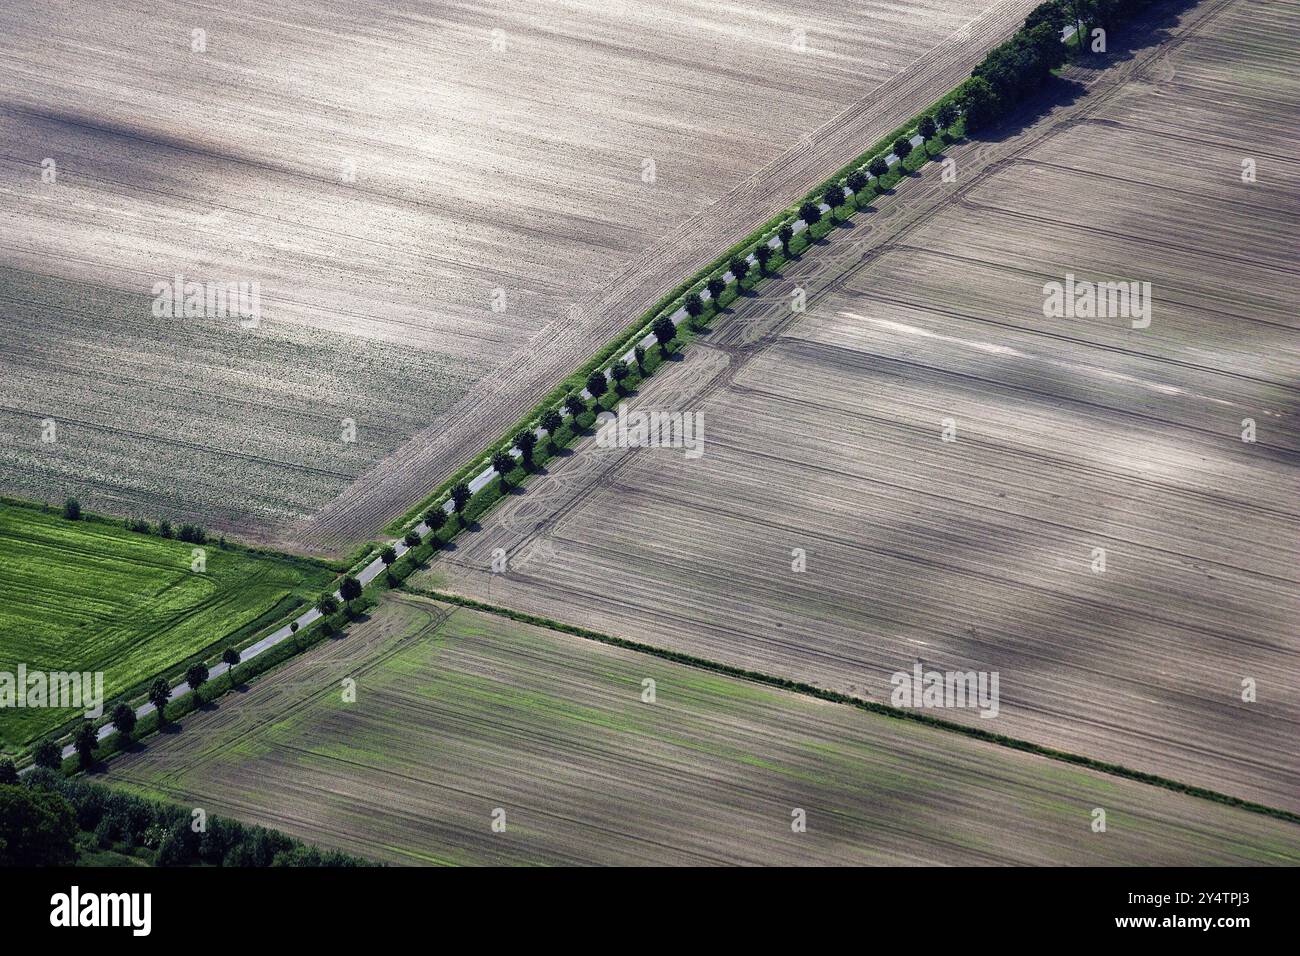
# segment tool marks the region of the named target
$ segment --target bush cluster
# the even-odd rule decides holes
[[[40,860],[31,860],[32,864],[70,862],[74,853],[70,842],[75,833],[65,824],[68,819],[98,847],[131,853],[143,850],[159,866],[205,865],[235,867],[278,867],[287,866],[348,867],[366,865],[364,860],[334,851],[320,851],[280,832],[213,816],[207,817],[200,833],[195,830],[192,810],[127,794],[80,779],[70,779],[40,768],[11,790],[27,792],[7,794],[14,799],[0,803],[0,832],[21,825],[34,802],[49,820]],[[0,844],[0,865],[7,865],[20,848],[7,850]]]

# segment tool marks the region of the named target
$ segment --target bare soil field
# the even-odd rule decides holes
[[[252,686],[238,700],[185,720],[185,728],[108,765],[108,782],[263,824],[386,862],[406,864],[1125,864],[1294,864],[1300,861],[1300,829],[1291,824],[878,716],[476,612],[390,593],[365,622]],[[343,703],[339,690],[345,677],[356,681],[355,702]],[[1106,833],[1090,829],[1095,808],[1107,810]],[[645,680],[654,680],[655,702],[642,701]],[[792,830],[795,809],[804,812],[806,832]],[[491,828],[497,810],[504,812],[505,831]]]
[[[1157,45],[1131,51],[1116,43],[1108,71],[1071,70],[1052,107],[1016,131],[952,148],[958,180],[945,184],[935,163],[734,310],[636,398],[638,407],[704,412],[706,454],[691,461],[678,450],[601,450],[588,440],[412,580],[419,587],[448,590],[691,654],[889,703],[891,675],[921,661],[927,669],[998,672],[1002,707],[996,719],[949,707],[942,717],[1291,810],[1300,810],[1300,649],[1297,382],[1300,348],[1293,305],[1300,198],[1296,188],[1300,80],[1289,38],[1300,28],[1300,5],[1205,1],[1168,18]],[[1137,330],[1127,318],[1044,318],[1044,284],[1072,274],[1089,281],[1149,280],[1154,301],[1151,326]],[[788,305],[797,286],[806,290],[811,307],[796,317]],[[1243,156],[1257,159],[1258,183],[1241,182]],[[508,572],[490,573],[495,549],[506,551]],[[1256,442],[1241,441],[1245,418],[1256,422]],[[792,570],[795,548],[806,552],[807,571]],[[948,419],[957,440],[941,440]]]
[[[694,1],[365,5],[357,2],[173,3],[153,11],[119,0],[94,5],[17,1],[0,8],[0,319],[0,489],[44,500],[75,494],[94,509],[171,517],[311,551],[339,550],[371,535],[461,465],[590,352],[698,266],[960,79],[984,51],[1015,28],[1031,0],[911,0],[907,3],[758,2],[743,9]],[[230,318],[154,318],[152,284],[179,275],[196,282],[257,282],[262,318],[254,330]],[[58,443],[39,441],[45,418],[61,425]]]

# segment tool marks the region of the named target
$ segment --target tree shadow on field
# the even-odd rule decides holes
[[[162,128],[146,125],[137,118],[128,124],[103,115],[72,109],[25,107],[15,111],[19,122],[33,140],[50,139],[52,129],[86,146],[85,152],[96,171],[126,178],[133,184],[150,184],[151,173],[171,167],[177,153],[190,154],[205,162],[205,169],[226,168],[231,164],[261,165],[255,156],[231,150],[227,144],[189,136],[179,137]],[[129,148],[141,161],[129,164],[114,158],[123,146]]]
[[[119,742],[117,747],[118,753],[129,754],[138,754],[144,752],[146,748],[144,744],[139,740],[134,738],[125,744]],[[96,769],[99,769],[103,764],[97,762]]]
[[[372,619],[369,612],[365,610],[348,615],[348,624],[361,623],[365,623]],[[346,636],[342,630],[336,630],[334,634],[330,635],[330,639],[342,639]]]
[[[1109,67],[1132,59],[1139,52],[1161,44],[1172,38],[1172,29],[1178,26],[1184,13],[1198,4],[1199,0],[1167,0],[1123,22],[1106,33],[1107,52],[1103,54],[1081,53],[1071,66],[1091,72],[1101,71]]]
[[[1186,11],[1197,4],[1198,0],[1168,0],[1155,8],[1124,22],[1120,27],[1107,33],[1108,52],[1104,54],[1082,53],[1064,67],[1067,71],[1074,69],[1090,72],[1099,72],[1134,58],[1139,52],[1155,47],[1171,39],[1173,27],[1177,26]],[[1013,112],[1004,117],[994,126],[967,134],[971,139],[989,142],[1001,142],[1021,133],[1057,108],[1069,106],[1087,93],[1087,85],[1066,76],[1055,76],[1037,94],[1027,99]]]
[[[1056,77],[1040,93],[1023,102],[1016,111],[1008,115],[995,125],[969,134],[971,139],[991,143],[1000,143],[1019,135],[1056,110],[1072,105],[1087,92],[1087,87],[1080,81]]]

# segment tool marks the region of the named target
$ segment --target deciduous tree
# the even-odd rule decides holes
[[[677,334],[677,329],[669,317],[661,316],[654,322],[652,330],[660,347],[661,354],[665,359],[668,357],[671,343]]]
[[[462,514],[472,497],[472,493],[468,485],[464,482],[458,482],[451,488],[451,496],[455,513]]]
[[[74,746],[79,758],[81,769],[88,769],[93,765],[95,752],[98,745],[97,731],[92,721],[86,720],[81,723],[74,737]]]
[[[154,680],[150,686],[148,693],[148,698],[158,715],[158,720],[160,727],[166,723],[166,717],[165,710],[170,698],[170,688],[166,679],[159,677]]]
[[[515,466],[515,460],[505,449],[499,449],[492,455],[491,464],[499,477],[502,491],[509,491],[508,476]]]

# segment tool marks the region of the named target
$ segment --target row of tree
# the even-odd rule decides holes
[[[1047,0],[1032,11],[1027,18],[1025,27],[1031,29],[1041,24],[1049,24],[1059,31],[1072,24],[1081,36],[1086,36],[1093,27],[1098,26],[1108,29],[1152,4],[1152,0]]]
[[[1086,52],[1093,48],[1087,41],[1094,28],[1110,29],[1126,18],[1149,6],[1152,0],[1048,0],[1031,11],[1021,29],[1007,41],[991,50],[958,91],[957,100],[965,116],[968,130],[976,130],[990,126],[1042,87],[1053,71],[1065,62],[1069,52],[1062,42],[1062,30],[1073,24],[1080,40],[1079,49]]]
[[[72,742],[82,769],[93,767],[99,745],[98,728],[92,720],[84,720],[73,734]],[[139,718],[133,706],[124,700],[116,703],[109,713],[109,721],[124,742],[133,740]],[[57,771],[63,763],[62,748],[56,738],[49,738],[37,744],[32,752],[34,766]],[[157,713],[159,727],[165,726],[168,721],[166,709],[170,701],[171,687],[166,678],[158,676],[148,688],[147,697]],[[196,692],[209,680],[210,672],[208,666],[200,660],[186,667],[184,679],[191,691]],[[233,686],[235,679],[235,668],[241,661],[240,652],[232,646],[222,651],[221,660],[227,664],[229,684]],[[12,769],[12,761],[0,761],[0,782],[7,776],[6,764]]]
[[[633,368],[623,359],[618,359],[608,368],[591,371],[584,384],[591,403],[579,392],[573,392],[564,399],[562,407],[574,421],[597,405],[613,384],[614,392],[621,396]],[[534,469],[533,457],[538,438],[533,428],[526,428],[515,436],[510,447],[519,451],[519,460],[506,448],[496,450],[490,458],[491,469],[497,474],[502,491],[509,490],[508,477],[520,463],[527,472]],[[766,276],[774,250],[764,238],[747,254],[736,254],[726,265],[738,285],[750,274],[749,255],[753,257],[761,275]],[[951,126],[959,114],[952,104],[943,104],[934,114],[922,117],[919,130],[926,139]],[[664,360],[668,358],[678,333],[677,326],[668,315],[660,315],[650,328]],[[540,426],[547,434],[550,451],[555,452],[554,436],[564,423],[560,409],[548,409],[539,419]],[[714,312],[720,311],[722,297],[728,285],[723,273],[709,278],[705,284]],[[705,312],[707,305],[700,291],[691,291],[684,300],[684,310],[693,323]],[[461,481],[453,486],[450,493],[454,514],[462,514],[472,495],[468,485]],[[848,197],[843,186],[829,184],[821,196],[833,212],[847,202]],[[442,503],[438,503],[423,515],[425,523],[435,532],[443,526],[447,517]],[[800,206],[799,217],[810,227],[821,220],[822,213],[818,203],[807,201]],[[791,257],[790,244],[795,234],[792,223],[785,223],[776,232],[784,258]],[[857,194],[869,184],[868,176],[860,170],[850,174],[845,183]],[[900,137],[891,145],[901,160],[910,154],[912,146],[908,137]],[[868,167],[872,176],[884,176],[889,166],[883,155],[872,160]],[[642,376],[646,375],[644,346],[637,344],[634,349],[635,366]]]
[[[1029,14],[1025,24],[1013,37],[990,52],[954,96],[919,118],[917,130],[926,142],[964,116],[968,130],[986,127],[1038,88],[1067,57],[1060,33],[1068,23],[1074,22],[1082,35],[1091,23],[1108,23],[1151,0],[1048,0]],[[855,202],[874,178],[879,180],[890,171],[884,154],[873,157],[863,168],[852,170],[843,181],[826,184],[820,198],[835,218],[849,200],[845,187],[853,192]],[[530,427],[516,435],[510,447],[519,450],[519,460],[506,448],[496,450],[489,461],[503,491],[508,490],[508,476],[520,462],[526,471],[532,471],[537,436]],[[626,362],[618,359],[607,372],[600,368],[591,372],[585,383],[586,391],[597,404],[611,386],[620,395],[631,370]],[[774,251],[765,237],[747,254],[737,254],[726,267],[739,285],[750,272],[749,254],[765,276]],[[678,330],[670,318],[662,314],[651,326],[663,358],[667,359]],[[819,203],[810,199],[801,204],[797,213],[810,231],[824,217]],[[705,313],[707,305],[700,291],[691,291],[684,300],[684,309],[692,323]],[[566,396],[562,407],[575,420],[592,408],[578,391]],[[545,412],[539,421],[551,444],[564,419],[557,408]],[[450,490],[454,513],[461,516],[473,493],[463,481]],[[719,308],[728,282],[717,274],[705,283],[715,313]],[[784,257],[790,258],[794,227],[787,221],[775,233]],[[424,514],[425,523],[435,532],[445,524],[446,514],[441,503]],[[903,134],[890,145],[901,163],[914,151],[909,137]],[[636,346],[637,369],[644,375],[644,348]]]
[[[624,359],[618,359],[607,370],[595,369],[589,375],[583,385],[595,404],[609,391],[611,381],[616,394],[621,395],[632,368]],[[739,285],[751,271],[750,255],[758,267],[760,275],[765,276],[775,251],[765,238],[747,254],[737,254],[730,259],[726,269]],[[940,130],[949,128],[959,115],[955,106],[946,102],[933,113],[922,116],[918,130],[927,141]],[[651,331],[665,361],[670,354],[679,329],[668,315],[660,315],[653,324]],[[511,446],[520,452],[519,458],[526,472],[533,470],[533,454],[538,438],[530,427],[516,435]],[[508,476],[517,465],[515,457],[506,449],[499,449],[491,456],[490,463],[503,491],[508,490]],[[728,285],[723,273],[709,278],[705,284],[714,312],[720,311],[722,297]],[[559,409],[549,409],[538,420],[554,450],[553,437],[564,422]],[[832,209],[832,215],[849,200],[843,185],[827,184],[821,198]],[[684,310],[694,323],[705,313],[707,304],[699,290],[689,293],[684,300]],[[576,391],[565,398],[563,408],[574,420],[594,407]],[[822,212],[818,203],[808,200],[799,207],[799,217],[810,227],[821,220]],[[790,244],[795,234],[792,223],[784,223],[776,233],[785,259],[791,256]],[[866,171],[854,170],[844,183],[858,195],[870,182]],[[452,488],[454,511],[459,515],[471,496],[468,487],[462,483]],[[441,527],[446,516],[441,504],[424,514],[425,521],[434,531]],[[891,146],[900,159],[906,159],[913,149],[909,138],[902,135]],[[883,155],[873,159],[866,169],[878,179],[888,171],[888,163]],[[634,349],[635,365],[642,376],[646,375],[644,347],[638,344]]]

